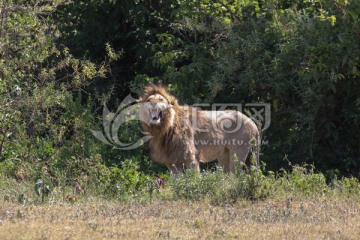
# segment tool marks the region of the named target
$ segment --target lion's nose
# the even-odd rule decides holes
[[[155,108],[156,104],[156,102],[150,102],[152,108]]]

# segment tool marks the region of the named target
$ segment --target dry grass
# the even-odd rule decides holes
[[[157,200],[152,204],[130,204],[100,200],[87,200],[86,202],[73,204],[67,203],[62,204],[24,205],[0,201],[0,239],[140,239],[359,239],[360,233],[360,201],[356,199],[343,198],[337,199],[312,199],[294,200],[286,199],[270,200],[254,203],[247,201],[239,202],[234,205],[214,206],[204,201],[200,202],[178,201],[163,201]]]

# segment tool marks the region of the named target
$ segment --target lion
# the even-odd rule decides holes
[[[206,111],[198,108],[187,106],[180,106],[176,98],[162,85],[149,84],[144,87],[144,94],[138,101],[140,104],[139,116],[143,130],[152,136],[149,141],[150,154],[153,161],[166,165],[169,171],[174,174],[189,168],[193,168],[200,173],[200,163],[204,163],[217,160],[225,173],[234,173],[235,169],[234,162],[237,158],[239,162],[244,164],[250,150],[254,145],[257,149],[256,154],[256,163],[259,164],[259,131],[256,124],[248,117],[238,111]]]

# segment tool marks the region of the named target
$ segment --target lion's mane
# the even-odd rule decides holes
[[[166,87],[161,85],[150,84],[146,86],[145,85],[143,97],[138,101],[143,104],[149,96],[158,94],[164,97],[170,105],[163,115],[164,115],[164,121],[159,125],[149,125],[143,122],[142,123],[143,130],[150,133],[153,137],[150,139],[149,144],[150,149],[153,160],[166,165],[170,168],[174,167],[178,170],[182,170],[186,164],[186,162],[188,155],[195,154],[196,150],[190,143],[194,141],[194,136],[190,121],[184,118],[189,118],[189,114],[192,112],[187,108],[181,107],[174,96],[170,94]]]

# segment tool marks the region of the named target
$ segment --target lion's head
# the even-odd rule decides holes
[[[171,95],[165,87],[157,85],[151,84],[144,87],[144,96],[137,101],[141,103],[140,112],[140,120],[148,126],[146,127],[154,128],[159,127],[163,128],[172,124],[174,116],[174,112],[173,108],[178,106],[176,99]]]

